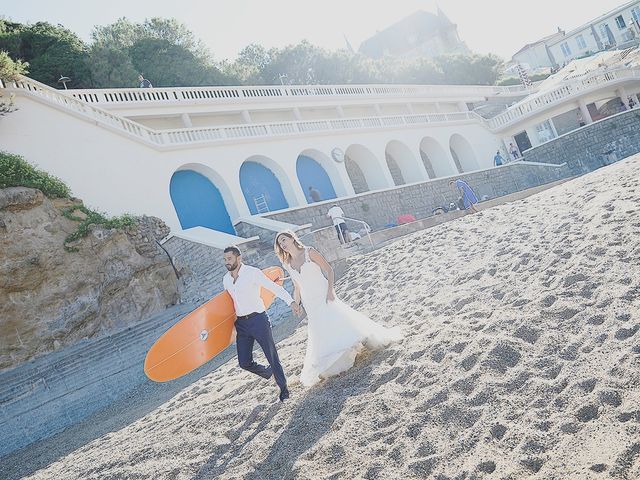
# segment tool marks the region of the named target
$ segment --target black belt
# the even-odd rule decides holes
[[[251,318],[257,315],[259,315],[263,312],[253,312],[249,314],[242,316],[237,316],[237,320],[246,320]]]

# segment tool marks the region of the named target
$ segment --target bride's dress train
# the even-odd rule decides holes
[[[300,272],[289,265],[285,265],[292,279],[296,281],[300,291],[302,302],[308,317],[308,338],[305,359],[300,378],[302,384],[306,386],[314,385],[322,379],[344,372],[353,366],[357,354],[363,345],[371,349],[378,349],[402,338],[399,327],[386,328],[353,309],[337,298],[331,302],[326,302],[328,283],[319,266],[309,259],[308,246],[305,250],[305,262],[301,265]]]

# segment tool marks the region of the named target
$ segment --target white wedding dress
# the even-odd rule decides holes
[[[301,299],[308,317],[308,336],[306,354],[300,378],[302,385],[311,386],[323,379],[344,372],[353,366],[357,354],[363,346],[374,349],[383,347],[402,338],[402,333],[398,327],[386,328],[353,309],[337,298],[330,302],[326,301],[328,282],[318,264],[309,259],[309,247],[305,247],[305,261],[301,266],[299,271],[287,264],[283,265],[300,289]]]

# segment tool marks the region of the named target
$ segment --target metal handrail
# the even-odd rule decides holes
[[[341,219],[347,221],[347,220],[362,224],[364,228],[367,233],[367,237],[372,248],[374,248],[374,244],[370,235],[371,229],[370,225],[366,222],[348,217],[335,217]],[[331,225],[329,226],[323,227],[308,232],[298,237],[300,239],[324,230],[330,229],[334,229],[336,225]],[[338,233],[340,239],[342,240],[343,244],[347,243],[342,235],[341,229]]]

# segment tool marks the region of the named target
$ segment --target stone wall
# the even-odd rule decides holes
[[[615,115],[586,126],[526,151],[523,156],[527,161],[557,164],[566,162],[571,175],[580,175],[640,152],[640,108]]]
[[[569,176],[569,171],[562,166],[533,164],[526,162],[514,162],[501,167],[422,182],[391,189],[361,194],[348,198],[321,202],[295,209],[264,215],[268,218],[298,225],[312,223],[314,229],[330,225],[331,221],[325,216],[332,203],[338,203],[348,217],[365,221],[375,230],[383,228],[389,224],[396,223],[399,215],[412,214],[417,219],[430,217],[436,207],[447,205],[457,201],[457,193],[450,188],[449,181],[453,178],[462,178],[473,188],[480,199],[484,197],[491,199],[558,180]],[[360,229],[357,223],[347,222],[350,229],[356,231]]]
[[[160,219],[141,216],[134,226],[124,229],[109,229],[102,225],[90,225],[87,235],[73,242],[74,252],[65,251],[65,238],[77,231],[80,222],[63,216],[66,209],[73,209],[76,218],[83,218],[82,203],[76,199],[48,199],[38,190],[20,187],[0,189],[0,369],[11,368],[41,355],[68,347],[84,339],[101,337],[118,328],[133,325],[177,302],[178,294],[176,277],[166,255],[155,242],[169,230]]]

